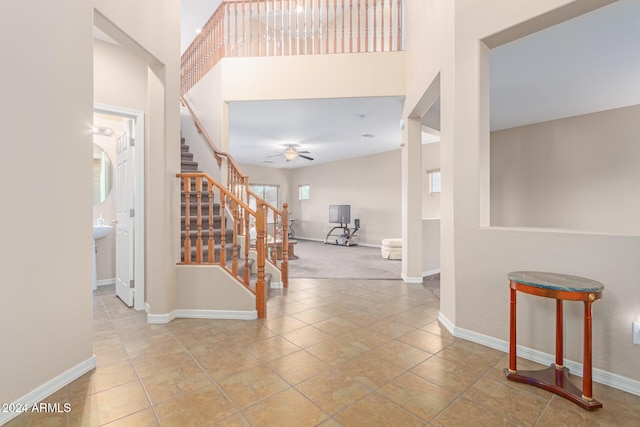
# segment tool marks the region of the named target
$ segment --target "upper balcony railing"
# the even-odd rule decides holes
[[[277,56],[396,51],[402,50],[402,0],[225,0],[207,22],[202,30],[182,56],[181,81],[181,94],[185,94],[193,86],[223,57]]]

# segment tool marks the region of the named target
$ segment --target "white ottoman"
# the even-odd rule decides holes
[[[381,253],[382,257],[386,259],[398,260],[402,259],[402,239],[387,238],[382,240]]]

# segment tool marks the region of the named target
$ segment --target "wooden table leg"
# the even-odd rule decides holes
[[[584,319],[584,336],[583,349],[584,353],[583,358],[583,398],[588,401],[592,401],[592,305],[591,301],[584,301],[585,308]]]
[[[556,369],[560,370],[563,369],[563,300],[556,300],[556,362],[555,360]]]
[[[509,373],[516,373],[517,370],[516,365],[516,289],[512,288],[510,290],[510,344]]]

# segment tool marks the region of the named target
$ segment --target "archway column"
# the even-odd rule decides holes
[[[421,124],[419,119],[413,118],[408,118],[403,129],[402,160],[402,238],[403,242],[402,253],[402,279],[407,283],[422,283],[422,174]]]

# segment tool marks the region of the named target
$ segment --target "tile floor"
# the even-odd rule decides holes
[[[533,387],[507,381],[501,370],[509,364],[507,354],[453,337],[437,323],[439,302],[427,287],[397,281],[292,279],[288,290],[269,290],[268,319],[253,321],[178,319],[166,325],[147,325],[145,314],[128,309],[113,296],[113,287],[102,287],[94,293],[94,351],[97,357],[97,368],[49,397],[48,402],[71,403],[70,414],[23,414],[9,422],[7,426],[279,426],[564,426],[640,426],[640,397],[594,383],[594,396],[604,404],[604,409],[589,413],[562,398]],[[527,369],[536,365],[522,359],[518,366]]]

